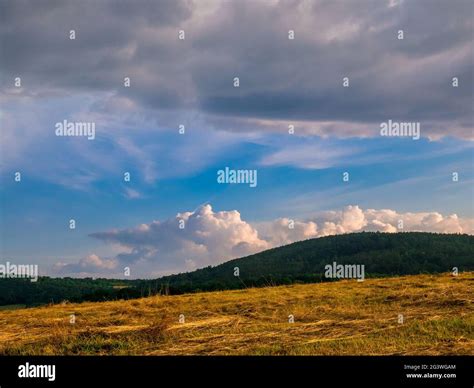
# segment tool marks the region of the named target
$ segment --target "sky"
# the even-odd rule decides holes
[[[303,239],[363,231],[419,231],[474,234],[473,109],[473,2],[468,0],[350,0],[134,1],[92,1],[0,0],[0,262],[38,264],[40,274],[52,276],[123,277],[127,267],[132,278],[148,278],[197,269]],[[95,124],[95,136],[57,136],[57,124],[62,122]],[[216,178],[224,168],[256,172],[257,184],[221,182]],[[389,121],[420,131],[384,136],[380,128]]]

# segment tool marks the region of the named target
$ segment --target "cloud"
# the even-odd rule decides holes
[[[321,141],[315,143],[308,141],[304,144],[300,144],[285,146],[271,154],[264,156],[259,163],[264,166],[293,166],[298,168],[313,169],[322,169],[334,166],[342,163],[346,158],[354,155],[357,151],[354,147],[328,146],[327,142]]]
[[[200,267],[217,264],[233,258],[248,255],[271,247],[267,242],[259,238],[257,230],[248,223],[242,220],[238,211],[228,211],[214,212],[210,205],[205,205],[192,212],[178,213],[175,217],[162,221],[154,221],[148,224],[143,224],[134,228],[95,233],[90,236],[108,243],[118,243],[127,249],[127,253],[120,254],[116,257],[123,263],[134,263],[140,260],[147,262],[155,269],[164,270],[182,270],[190,266],[195,267]]]
[[[341,210],[323,212],[306,221],[300,221],[295,223],[294,229],[289,228],[289,219],[281,219],[261,224],[259,230],[265,230],[265,238],[272,246],[276,246],[304,239],[332,235],[364,231],[375,231],[391,233],[405,231],[413,231],[443,233],[461,233],[474,234],[474,219],[460,218],[455,214],[444,216],[437,212],[400,213],[390,209],[362,209],[358,206],[349,205]]]
[[[272,247],[285,245],[297,241],[313,238],[318,236],[318,226],[315,222],[311,221],[304,222],[287,218],[280,218],[271,222],[263,222],[256,225],[256,227],[259,231],[263,239],[269,243]]]
[[[443,233],[463,233],[474,234],[474,219],[461,219],[455,214],[444,216],[438,212],[400,213],[390,209],[362,209],[356,205],[347,206],[340,210],[323,212],[307,220],[293,220],[285,218],[251,224],[243,220],[237,210],[214,212],[210,204],[206,204],[191,212],[179,213],[173,218],[162,221],[155,221],[132,228],[93,233],[91,236],[104,242],[121,246],[124,252],[111,259],[102,259],[95,255],[91,255],[76,264],[56,264],[56,271],[61,273],[114,272],[122,266],[131,266],[134,276],[143,276],[147,277],[192,270],[210,265],[216,265],[231,259],[245,256],[271,248],[311,238],[363,231],[377,231],[393,233],[399,231],[419,231]]]
[[[316,0],[257,1],[245,0],[235,2],[174,0],[126,2],[106,1],[20,1],[2,3],[0,33],[2,52],[2,75],[3,97],[17,102],[19,96],[11,91],[13,78],[20,75],[24,79],[22,93],[44,98],[81,93],[105,94],[103,106],[118,114],[133,116],[139,107],[164,126],[175,127],[173,112],[177,110],[196,110],[209,123],[224,118],[230,122],[245,124],[248,120],[295,121],[309,128],[307,132],[327,136],[377,136],[377,124],[388,119],[422,122],[422,136],[433,138],[451,136],[472,139],[472,12],[470,0],[456,0],[445,6],[427,6],[425,1],[399,1],[360,0],[356,2]],[[232,88],[232,78],[240,76],[241,88]],[[125,75],[131,78],[131,88],[124,88],[122,84]],[[350,78],[350,88],[342,88],[342,79],[345,75]],[[399,28],[405,31],[405,39],[400,41],[395,37]],[[455,75],[461,81],[458,88],[451,87],[451,80]],[[183,28],[187,38],[180,42],[177,32]],[[76,29],[76,39],[71,41],[68,34],[71,29]],[[289,29],[295,30],[295,40],[288,40]],[[261,130],[274,130],[276,126],[262,125]]]
[[[125,198],[130,199],[138,199],[142,198],[142,195],[136,190],[126,187],[125,186],[124,192],[123,194]]]
[[[397,231],[397,226],[400,220],[403,221],[403,230],[408,231],[424,231],[440,233],[461,233],[474,234],[474,219],[461,218],[454,214],[444,216],[438,212],[402,213],[398,213],[392,210],[386,209],[379,210],[369,209],[365,211],[365,216],[368,226],[367,230],[394,232]]]
[[[53,267],[53,273],[62,275],[71,274],[82,275],[87,276],[90,274],[102,274],[110,276],[111,275],[111,271],[117,268],[118,262],[116,259],[108,259],[100,258],[97,254],[92,254],[82,259],[77,263],[65,263],[57,262]]]
[[[362,0],[356,2],[316,0],[259,1],[245,0],[236,2],[175,0],[124,2],[110,0],[92,1],[0,1],[0,47],[1,51],[0,96],[3,140],[1,172],[20,170],[36,178],[77,190],[90,191],[120,171],[129,171],[147,188],[159,180],[195,175],[249,143],[256,146],[281,134],[288,140],[288,123],[295,125],[295,136],[303,145],[275,149],[268,155],[265,147],[258,148],[256,162],[264,166],[290,166],[298,168],[323,168],[337,165],[346,155],[349,160],[354,151],[351,147],[325,143],[314,152],[305,142],[310,136],[316,142],[323,138],[379,138],[380,122],[389,120],[421,121],[421,135],[435,140],[448,136],[473,141],[472,82],[472,32],[471,3],[467,0],[456,0],[448,6],[424,7],[422,1],[398,2]],[[53,134],[55,122],[66,119],[96,122],[97,138],[93,141],[77,138],[56,138]],[[405,40],[397,41],[395,33],[401,28],[405,30]],[[232,78],[240,76],[241,88],[232,88]],[[186,136],[177,135],[177,127],[182,124],[186,126]],[[350,88],[341,87],[344,75],[350,78]],[[13,87],[15,77],[22,77],[22,88]],[[459,88],[451,87],[452,76],[459,77]],[[296,40],[288,40],[288,29],[295,30]],[[187,33],[184,42],[177,38],[181,28]],[[123,87],[124,77],[131,77],[131,87]],[[76,30],[76,40],[69,40],[70,29]]]

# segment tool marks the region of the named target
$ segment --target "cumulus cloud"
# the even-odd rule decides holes
[[[443,233],[461,233],[474,234],[474,219],[460,218],[455,214],[444,216],[437,212],[400,213],[390,209],[362,209],[358,206],[350,205],[339,211],[330,211],[321,213],[308,221],[295,222],[294,229],[289,228],[289,219],[281,219],[263,224],[261,228],[266,230],[267,241],[274,246],[308,238],[364,231],[375,231],[391,233],[405,231],[413,231]]]
[[[438,212],[400,213],[387,209],[377,210],[369,209],[365,211],[365,216],[368,226],[367,230],[393,232],[397,231],[398,222],[403,221],[403,229],[407,231],[426,231],[440,233],[463,233],[474,234],[474,220],[461,218],[455,214],[444,216]]]
[[[175,217],[162,221],[154,221],[148,224],[143,224],[134,228],[95,233],[90,236],[108,243],[117,243],[126,248],[127,252],[116,256],[123,263],[134,263],[140,260],[154,264],[162,270],[180,270],[188,268],[201,267],[220,263],[235,257],[245,256],[271,247],[268,242],[259,238],[257,230],[248,223],[242,220],[239,212],[235,210],[214,212],[210,205],[205,205],[192,212],[178,213]]]
[[[315,222],[311,221],[304,222],[287,218],[280,218],[271,222],[263,222],[256,225],[263,238],[273,247],[289,244],[293,242],[318,236],[318,226]]]
[[[393,233],[399,231],[419,231],[443,233],[463,233],[474,234],[474,219],[461,219],[455,214],[444,216],[438,212],[400,213],[390,209],[362,209],[356,205],[351,205],[337,211],[329,211],[320,213],[308,220],[295,220],[284,218],[251,224],[242,219],[240,213],[236,210],[214,212],[211,205],[207,204],[191,212],[178,213],[175,217],[162,221],[155,221],[132,228],[93,233],[91,236],[107,243],[118,244],[123,248],[123,252],[111,259],[102,259],[95,255],[91,255],[76,264],[57,264],[56,269],[60,273],[112,272],[121,266],[133,266],[141,276],[149,276],[193,270],[205,266],[218,264],[233,258],[241,257],[279,246],[306,239],[362,231],[376,231]]]
[[[77,263],[64,263],[60,262],[56,263],[53,267],[53,273],[62,275],[69,274],[83,275],[96,274],[102,274],[110,276],[111,272],[117,268],[118,264],[118,260],[113,258],[109,259],[100,258],[97,254],[92,254],[82,259]]]

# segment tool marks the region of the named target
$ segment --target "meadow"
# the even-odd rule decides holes
[[[103,302],[64,303],[33,308],[0,309],[0,354],[5,355],[457,355],[474,354],[474,311],[473,306],[474,272],[464,272],[459,274],[417,275],[366,280],[362,282],[347,280],[332,282],[197,293],[171,296],[153,296],[139,299]]]

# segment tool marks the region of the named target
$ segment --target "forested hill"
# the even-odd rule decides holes
[[[168,284],[172,293],[200,290],[214,290],[278,284],[289,284],[295,282],[311,282],[324,280],[324,267],[334,261],[340,264],[364,264],[366,277],[447,272],[456,267],[461,271],[474,270],[474,235],[420,233],[416,232],[394,233],[362,232],[311,239],[272,249],[239,259],[232,260],[215,267],[209,267],[192,272],[169,276],[160,279],[160,283]],[[234,276],[236,266],[239,271],[239,277]]]
[[[420,233],[380,233],[364,232],[318,238],[298,242],[227,262],[217,266],[152,280],[64,279],[43,277],[33,283],[25,279],[0,279],[0,305],[15,304],[30,305],[48,303],[56,303],[66,300],[72,301],[125,299],[151,295],[158,293],[173,294],[201,291],[211,291],[259,286],[326,281],[324,277],[324,267],[334,262],[338,264],[365,264],[365,277],[374,277],[426,273],[449,272],[455,266],[461,271],[474,270],[474,236],[467,235]],[[235,276],[237,267],[240,276]]]

